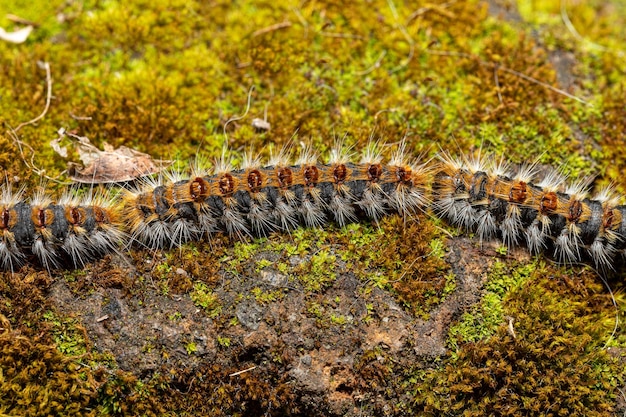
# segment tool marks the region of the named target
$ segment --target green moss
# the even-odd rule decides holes
[[[86,373],[80,364],[70,359],[66,355],[76,352],[76,345],[72,344],[68,352],[62,353],[44,340],[37,338],[32,339],[11,331],[4,331],[0,336],[0,369],[2,370],[0,380],[0,413],[4,415],[44,416],[53,415],[77,415],[94,416],[98,414],[88,406],[95,394],[96,382],[91,378],[84,377],[91,375],[88,369]]]
[[[274,290],[266,291],[258,287],[256,287],[251,290],[251,294],[254,296],[255,300],[261,304],[268,304],[284,298],[285,294],[284,289],[278,289]]]
[[[525,283],[536,270],[540,265],[536,263],[511,268],[501,261],[495,261],[491,267],[485,286],[485,293],[479,303],[474,306],[470,312],[464,314],[459,321],[449,328],[449,343],[452,350],[458,354],[461,345],[468,342],[476,342],[487,338],[495,333],[498,328],[506,322],[504,303],[505,297],[521,285]]]
[[[87,351],[85,329],[80,325],[78,320],[73,318],[59,318],[53,311],[48,311],[42,315],[43,320],[49,324],[52,328],[51,333],[57,348],[62,353],[69,356],[77,356],[84,355]]]
[[[310,292],[318,292],[330,285],[335,281],[337,276],[334,270],[336,257],[329,250],[321,249],[309,258],[310,259],[296,267],[295,272],[298,281],[302,284],[305,291]]]
[[[512,317],[511,323],[494,321],[486,335],[470,330],[449,359],[432,369],[416,369],[408,374],[402,385],[413,393],[414,407],[427,415],[481,415],[485,414],[516,415],[522,412],[544,412],[549,409],[553,415],[605,415],[613,409],[614,399],[620,394],[616,389],[624,383],[624,374],[621,359],[610,356],[602,346],[603,340],[610,332],[611,324],[597,322],[596,317],[603,308],[586,302],[588,292],[567,279],[551,278],[546,267],[535,268],[517,267],[510,269],[500,267],[497,274],[490,279],[485,297],[491,300],[481,304],[497,304],[494,310]],[[597,285],[591,277],[583,276],[584,283],[594,290]],[[484,330],[487,318],[477,326]],[[503,300],[497,297],[503,294],[508,294]]]
[[[418,225],[414,222],[407,222],[398,216],[382,220],[379,228],[363,225],[349,227],[342,233],[345,240],[345,251],[342,257],[346,262],[347,268],[370,286],[392,292],[402,304],[416,314],[426,318],[430,310],[441,303],[454,287],[454,276],[446,273],[446,264],[444,260],[445,250],[444,242],[431,225],[426,223]],[[381,249],[373,252],[372,247]]]
[[[318,321],[322,320],[325,309],[322,305],[316,302],[310,301],[312,302],[309,302],[306,308],[307,313],[318,320]]]
[[[197,350],[197,346],[195,342],[189,342],[185,344],[185,349],[188,355],[190,355],[194,354]]]
[[[202,308],[209,317],[214,318],[220,314],[223,309],[218,296],[205,284],[201,282],[194,283],[193,289],[189,295],[195,305]]]
[[[337,315],[333,313],[331,313],[330,317],[330,321],[333,325],[337,325],[342,326],[348,323],[348,318],[342,315]]]
[[[460,322],[452,326],[449,331],[451,348],[458,351],[460,342],[475,342],[490,337],[504,321],[504,311],[501,298],[495,293],[489,292],[483,296],[479,305],[473,308],[469,313],[465,313],[461,318]]]
[[[80,269],[75,269],[77,270],[71,270],[66,272],[64,275],[65,280],[69,283],[74,283],[85,277],[86,273],[84,270]]]
[[[162,391],[167,385],[161,383],[159,373],[155,374],[153,378],[147,382],[143,382],[129,372],[118,371],[111,375],[107,379],[106,383],[101,386],[98,391],[98,396],[94,404],[97,415],[109,415],[114,416],[131,415],[140,415],[149,416],[166,415],[165,410],[154,395]]]
[[[177,322],[181,320],[182,318],[182,314],[179,312],[175,312],[169,315],[168,314],[168,319],[173,322]]]
[[[257,262],[257,269],[256,267],[257,272],[265,268],[273,265],[273,264],[270,260],[266,259],[262,259]]]
[[[226,348],[230,347],[231,343],[232,343],[230,338],[218,336],[217,339],[218,344],[222,347],[225,348]]]

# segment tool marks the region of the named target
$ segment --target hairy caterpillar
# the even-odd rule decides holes
[[[563,263],[580,261],[588,257],[600,268],[608,268],[617,253],[622,253],[626,245],[626,206],[618,205],[618,199],[612,193],[610,188],[603,189],[596,196],[589,198],[584,181],[567,184],[562,176],[553,170],[537,182],[533,182],[536,173],[533,165],[523,165],[515,173],[505,161],[489,166],[487,158],[455,159],[444,153],[440,158],[441,163],[432,184],[433,207],[436,214],[466,230],[475,231],[481,241],[500,237],[508,247],[524,242],[532,253],[537,253],[550,248],[554,248],[554,258]]]
[[[389,212],[395,212],[407,215],[427,207],[428,167],[407,161],[402,145],[388,163],[384,164],[380,155],[371,149],[365,153],[359,163],[350,163],[348,154],[339,147],[333,150],[327,164],[320,164],[311,149],[304,149],[295,164],[291,164],[284,151],[272,157],[268,166],[262,166],[257,159],[246,157],[240,169],[233,170],[229,164],[221,163],[212,175],[197,169],[189,179],[181,180],[179,174],[173,175],[163,184],[151,184],[133,192],[127,192],[124,201],[123,218],[127,219],[130,236],[150,247],[171,247],[219,230],[238,237],[259,235],[292,229],[301,224],[310,227],[318,227],[330,220],[342,226],[364,216],[376,221]]]
[[[125,239],[118,214],[115,209],[115,200],[102,193],[91,194],[81,198],[76,197],[70,192],[65,194],[55,203],[42,192],[38,192],[29,200],[23,199],[23,188],[14,193],[9,185],[2,185],[0,189],[0,269],[13,270],[33,258],[46,269],[67,265],[80,268],[86,263],[107,253],[117,250],[119,244]]]
[[[12,193],[8,186],[3,187],[0,197],[0,268],[12,270],[33,257],[47,269],[68,264],[78,267],[98,256],[116,250],[120,244],[137,242],[149,248],[170,248],[220,232],[240,238],[293,229],[299,225],[318,228],[330,220],[341,226],[364,217],[376,221],[388,214],[397,213],[406,217],[431,208],[434,214],[467,231],[475,232],[480,241],[500,238],[508,247],[524,243],[533,254],[550,250],[559,262],[575,262],[590,259],[600,268],[610,268],[612,260],[626,248],[626,210],[608,188],[589,198],[583,181],[568,185],[555,171],[539,179],[533,165],[524,165],[515,170],[504,162],[490,163],[488,157],[456,158],[444,153],[435,161],[409,160],[403,143],[386,163],[375,147],[368,147],[359,162],[352,162],[350,153],[339,145],[335,147],[326,163],[320,163],[311,148],[304,148],[295,163],[290,162],[286,151],[272,156],[267,166],[248,156],[237,170],[223,161],[210,173],[196,165],[187,179],[179,172],[171,172],[158,179],[147,179],[141,187],[132,190],[124,189],[120,200],[101,195],[77,200],[68,194],[55,203],[40,193],[29,201],[22,198],[23,192]]]

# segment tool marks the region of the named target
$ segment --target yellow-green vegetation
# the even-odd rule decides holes
[[[392,217],[381,222],[378,228],[371,226],[355,225],[347,227],[341,236],[346,249],[342,256],[348,268],[367,284],[365,291],[366,295],[374,286],[395,293],[400,301],[417,315],[426,319],[430,310],[441,303],[455,289],[455,279],[444,262],[445,248],[440,236],[431,224],[412,221],[408,222],[400,217]]]
[[[218,296],[205,284],[200,282],[194,284],[193,289],[189,294],[193,302],[204,310],[209,317],[214,318],[220,314],[222,307]]]
[[[474,332],[463,337],[476,340],[471,343],[462,343],[453,358],[432,369],[417,369],[408,373],[401,386],[414,393],[414,402],[406,409],[421,410],[426,415],[461,414],[470,416],[536,414],[549,412],[553,415],[580,415],[601,416],[609,414],[618,394],[616,388],[624,385],[621,361],[610,355],[604,345],[610,338],[613,323],[606,322],[604,308],[592,300],[603,290],[590,272],[581,275],[582,282],[566,276],[558,277],[552,269],[539,265],[533,270],[517,268],[506,272],[511,278],[501,276],[493,281],[496,287],[489,290],[496,295],[507,286],[511,290],[500,304],[501,311],[513,319],[512,326],[502,325],[491,328],[488,339]],[[481,332],[488,333],[484,321]]]
[[[325,287],[331,284],[336,279],[336,275],[334,271],[335,260],[335,256],[330,254],[330,252],[326,250],[321,249],[313,255],[312,255],[309,261],[299,265],[299,266],[294,269],[294,273],[302,283],[305,291],[310,292],[315,292],[320,291]]]
[[[27,337],[11,331],[3,331],[0,335],[0,393],[0,413],[4,415],[97,415],[94,410],[89,411],[88,404],[95,394],[96,384],[88,369],[84,371],[79,363],[65,356],[66,352],[62,353],[45,339]]]
[[[231,345],[231,340],[227,337],[222,337],[218,336],[217,339],[217,343],[221,346],[227,348]]]
[[[9,1],[3,9],[43,24],[23,46],[2,44],[3,77],[12,82],[3,84],[2,120],[11,127],[39,115],[45,101],[44,73],[35,65],[38,60],[52,63],[54,100],[42,125],[25,127],[18,134],[35,149],[35,164],[54,176],[64,168],[64,161],[52,155],[47,139],[52,139],[60,126],[102,143],[123,144],[162,157],[177,155],[184,159],[196,153],[198,147],[210,157],[218,156],[224,143],[222,128],[229,118],[244,112],[248,89],[255,85],[249,116],[261,117],[267,105],[271,132],[259,134],[247,123],[230,123],[228,143],[234,151],[251,146],[266,155],[268,140],[279,146],[297,134],[297,139],[311,139],[321,150],[330,148],[333,136],[345,136],[348,142],[360,144],[373,133],[394,140],[407,134],[414,151],[436,152],[435,142],[444,148],[469,147],[484,143],[518,161],[539,156],[545,150],[559,149],[540,158],[549,163],[564,155],[578,171],[591,168],[576,145],[565,139],[572,134],[567,118],[560,110],[565,105],[570,112],[588,116],[587,107],[507,71],[517,71],[549,84],[555,83],[555,72],[545,52],[521,29],[488,15],[486,5],[472,1],[425,8],[397,7],[384,2],[373,6],[336,7],[331,4],[311,3],[303,6],[269,3],[230,8],[228,2],[212,4],[168,0],[163,2],[86,2],[79,8],[60,3],[44,8],[24,8]],[[19,159],[12,158],[6,166],[28,178]],[[498,84],[494,85],[494,66],[505,68],[497,72]]]
[[[573,177],[596,175],[598,185],[613,184],[619,193],[626,193],[625,165],[626,6],[623,1],[502,0],[350,2],[133,0],[121,1],[4,0],[0,6],[0,26],[10,31],[21,26],[10,14],[37,24],[25,44],[0,43],[0,171],[8,180],[33,189],[42,174],[65,181],[67,164],[49,145],[61,127],[98,145],[127,146],[158,158],[187,160],[200,152],[209,160],[219,158],[225,145],[236,163],[249,148],[267,158],[271,148],[310,143],[324,155],[338,137],[358,151],[372,138],[390,144],[406,138],[410,154],[428,159],[441,150],[467,155],[482,148],[512,162],[532,161],[557,166]],[[453,270],[449,257],[458,231],[427,215],[412,218],[389,217],[380,222],[307,230],[238,242],[220,235],[170,251],[130,250],[131,269],[109,259],[89,264],[84,271],[53,273],[28,268],[0,275],[0,415],[304,415],[332,410],[325,405],[303,404],[294,386],[283,341],[243,353],[240,321],[232,312],[243,301],[278,309],[292,293],[304,294],[301,310],[267,314],[262,320],[279,335],[291,312],[313,319],[316,331],[340,334],[358,325],[369,331],[381,322],[376,295],[390,295],[413,320],[426,322],[460,291],[464,270]],[[498,247],[473,266],[485,280],[479,300],[452,321],[446,334],[448,352],[425,362],[422,357],[410,364],[381,346],[366,349],[350,370],[357,375],[354,391],[343,390],[338,397],[365,398],[359,406],[375,415],[606,415],[617,410],[619,389],[623,390],[626,335],[621,325],[611,338],[616,314],[625,322],[624,268],[609,274],[608,284],[615,290],[616,309],[597,275],[585,266],[556,267],[544,260],[515,259],[509,248]],[[114,356],[96,352],[77,315],[63,315],[50,300],[60,279],[78,299],[101,289],[118,291],[134,310],[152,305],[148,293],[170,300],[191,300],[203,317],[218,318],[218,334],[209,336],[219,349],[209,362],[177,363],[163,372],[153,370],[141,375],[117,369]],[[50,63],[53,94],[45,115],[35,123],[11,130],[43,113],[46,102],[46,74],[39,63]],[[197,360],[204,348],[190,336],[179,344],[186,361]],[[173,310],[163,314],[169,326],[189,325],[191,314]],[[142,354],[161,349],[155,335],[142,341]],[[251,119],[267,117],[270,131],[255,131]],[[316,350],[328,341],[313,340],[300,349]],[[227,293],[240,281],[248,285],[236,295]],[[337,294],[351,277],[357,285]],[[78,154],[71,150],[67,160],[78,162]],[[254,371],[230,376],[259,363]],[[319,393],[320,402],[333,396]]]
[[[497,261],[491,266],[485,287],[485,292],[480,303],[474,306],[471,311],[463,315],[457,324],[453,325],[449,330],[450,344],[455,353],[459,351],[459,345],[469,342],[476,342],[485,339],[493,334],[505,321],[505,312],[503,302],[503,298],[522,285],[530,278],[531,274],[540,275],[545,274],[545,268],[537,271],[537,261],[531,264],[521,266],[510,271],[508,266],[502,262]],[[510,318],[512,325],[514,319]]]
[[[197,346],[195,342],[187,342],[189,343],[185,344],[185,349],[189,355],[190,355],[194,354],[197,350]]]
[[[69,356],[77,356],[85,354],[87,351],[85,336],[85,331],[76,319],[67,318],[63,319],[57,317],[53,312],[49,311],[43,314],[44,323],[45,322],[52,326],[51,333],[57,348],[60,353]]]
[[[265,291],[258,287],[252,288],[251,294],[254,296],[255,300],[261,304],[267,304],[283,298],[284,294],[284,290],[282,289],[275,290],[269,291]]]

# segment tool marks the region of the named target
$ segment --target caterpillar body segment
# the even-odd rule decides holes
[[[307,153],[294,164],[287,163],[284,157],[272,159],[275,165],[261,166],[256,159],[240,169],[221,169],[213,174],[201,175],[175,182],[162,181],[157,184],[149,183],[141,189],[127,192],[124,198],[123,216],[127,221],[132,238],[151,248],[170,247],[220,231],[239,238],[263,235],[276,231],[286,231],[298,226],[321,227],[330,220],[342,226],[365,216],[375,221],[390,213],[412,214],[427,208],[428,173],[426,167],[394,160],[393,164],[384,164],[376,160],[354,163],[333,159],[324,164],[319,164],[313,155]]]
[[[0,189],[0,268],[7,270],[14,270],[31,259],[48,270],[65,265],[79,267],[105,254],[116,250],[125,239],[118,212],[113,199],[107,195],[92,195],[82,198],[72,197],[69,192],[56,203],[39,191],[31,200],[22,198],[22,192],[13,193],[7,184]]]
[[[489,166],[484,164],[476,165],[444,155],[441,159],[441,164],[433,179],[433,209],[437,215],[466,230],[475,232],[481,241],[500,237],[508,247],[524,243],[533,254],[550,249],[555,259],[562,263],[572,263],[591,259],[598,267],[606,269],[612,267],[611,263],[617,254],[625,250],[626,207],[618,204],[618,200],[610,190],[602,190],[595,196],[589,197],[584,181],[570,185],[555,171],[533,183],[533,168],[524,165],[518,172],[504,172],[500,169],[490,170]]]

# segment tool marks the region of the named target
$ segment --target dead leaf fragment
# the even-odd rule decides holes
[[[266,120],[258,118],[254,118],[252,121],[252,127],[258,132],[270,131],[271,127],[270,123]]]
[[[87,137],[82,137],[68,133],[63,129],[59,129],[59,138],[50,142],[53,149],[63,157],[67,157],[67,147],[61,145],[61,141],[67,136],[73,139],[73,144],[84,166],[72,162],[68,163],[70,178],[76,182],[90,184],[115,183],[132,181],[140,177],[152,175],[161,171],[171,165],[172,161],[155,160],[149,155],[124,146],[115,149],[107,143],[103,144],[104,151],[99,149],[93,145]]]
[[[0,27],[0,39],[12,43],[19,44],[25,42],[28,37],[33,30],[33,26],[30,25],[16,31],[11,32],[7,32],[5,29]]]

